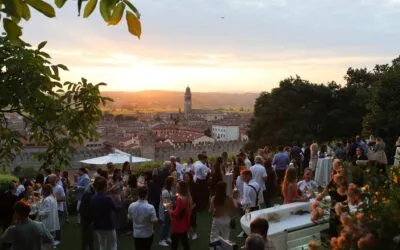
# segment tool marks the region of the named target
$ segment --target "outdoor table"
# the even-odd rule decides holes
[[[316,170],[314,179],[317,183],[319,186],[324,187],[329,183],[331,179],[332,165],[332,161],[333,161],[332,157],[327,157],[323,158],[319,158],[317,162]]]
[[[310,213],[313,200],[308,201],[310,202],[298,202],[281,205],[251,212],[250,215],[244,215],[240,220],[241,226],[244,232],[249,235],[250,233],[250,222],[255,218],[260,216],[266,218],[269,222],[268,239],[272,240],[276,247],[276,249],[282,250],[287,249],[308,249],[308,244],[310,240],[320,240],[320,232],[328,228],[329,228],[328,219],[328,215],[316,223],[311,221],[311,217]],[[303,213],[295,214],[293,213],[301,211]],[[278,220],[273,219],[273,217],[278,217]]]

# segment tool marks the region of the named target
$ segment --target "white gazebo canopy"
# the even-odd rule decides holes
[[[82,163],[96,165],[105,165],[110,162],[114,164],[122,164],[125,162],[136,163],[140,163],[144,162],[151,161],[151,159],[133,156],[130,154],[124,152],[117,149],[115,149],[114,152],[107,155],[90,159],[88,159],[80,161]]]

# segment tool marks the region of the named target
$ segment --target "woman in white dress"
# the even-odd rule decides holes
[[[309,168],[314,172],[315,172],[318,160],[318,144],[316,143],[312,143],[310,146],[310,155]]]
[[[394,160],[394,166],[400,166],[400,136],[399,136],[396,142],[396,146]]]
[[[54,236],[55,236],[55,231],[60,230],[60,226],[58,213],[57,202],[53,194],[53,189],[51,185],[50,184],[46,184],[42,189],[43,197],[44,198],[40,208],[38,216],[40,221],[44,224],[48,231]]]

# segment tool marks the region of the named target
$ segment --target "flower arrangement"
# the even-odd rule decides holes
[[[330,245],[332,250],[357,249],[365,250],[370,249],[400,249],[400,186],[399,182],[400,178],[400,167],[390,167],[387,176],[380,174],[375,166],[371,165],[365,170],[365,182],[363,187],[359,188],[354,184],[350,184],[345,191],[342,187],[338,187],[338,192],[346,193],[348,198],[346,202],[335,204],[335,212],[340,218],[341,225],[338,237],[334,237],[330,239]],[[318,221],[323,216],[321,210],[321,202],[312,204],[311,220]],[[334,182],[340,181],[340,176],[334,176]]]

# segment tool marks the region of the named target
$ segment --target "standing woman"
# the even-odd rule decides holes
[[[115,169],[113,173],[112,179],[111,182],[110,187],[108,191],[115,203],[117,203],[118,208],[120,206],[122,211],[118,211],[118,213],[114,213],[116,223],[116,227],[117,231],[119,231],[125,228],[127,220],[126,215],[127,217],[127,212],[124,206],[121,204],[123,196],[123,191],[124,183],[122,177],[122,173],[120,169]]]
[[[196,230],[197,228],[197,204],[199,201],[199,191],[196,184],[193,179],[193,175],[189,172],[184,174],[184,181],[188,183],[191,198],[193,203],[192,208],[190,221],[190,225],[192,229],[192,235],[191,239],[195,241],[198,237]]]
[[[227,184],[222,181],[217,184],[216,192],[215,195],[211,198],[211,202],[210,211],[213,217],[211,228],[210,237],[210,243],[218,241],[220,235],[225,240],[230,240],[230,225],[231,217],[233,213],[237,207],[235,200],[232,198],[227,196],[226,192]]]
[[[57,230],[60,230],[60,226],[58,213],[57,202],[53,194],[53,188],[50,184],[46,184],[42,189],[43,197],[44,198],[38,213],[39,219],[45,226],[48,231],[54,236],[55,236]]]
[[[379,172],[385,175],[386,175],[387,155],[386,157],[385,148],[385,144],[382,139],[382,138],[378,137],[376,140],[376,143],[374,147],[375,157],[375,158]]]
[[[318,160],[318,144],[316,143],[312,143],[310,146],[310,155],[309,168],[314,172],[315,172]]]
[[[222,167],[223,161],[222,157],[217,157],[217,159],[213,169],[212,178],[212,183],[211,185],[212,189],[212,193],[210,194],[214,195],[216,191],[217,185],[219,182],[223,180],[222,171]]]
[[[264,161],[264,166],[266,170],[267,175],[267,179],[265,182],[265,186],[266,188],[263,193],[264,197],[264,202],[266,206],[266,208],[268,208],[272,206],[272,200],[275,196],[277,192],[277,176],[275,172],[272,168],[272,159],[267,159],[269,160]]]
[[[343,167],[340,167],[336,170],[334,170],[334,174],[332,175],[332,179],[323,191],[323,192],[316,197],[317,200],[321,200],[327,195],[329,195],[331,200],[330,214],[329,223],[329,233],[330,237],[337,237],[339,232],[340,220],[338,215],[336,214],[335,209],[336,204],[344,202],[347,200],[347,184],[345,179]]]
[[[69,178],[69,176],[68,171],[64,171],[62,172],[61,181],[66,197],[69,197],[68,192],[69,194],[69,189],[71,185]],[[66,201],[64,203],[64,211],[65,221],[67,222],[69,221],[68,204],[68,199],[66,199]]]
[[[173,185],[175,181],[174,177],[170,176],[168,176],[165,181],[161,194],[159,212],[159,218],[162,222],[163,226],[162,227],[161,239],[159,243],[159,245],[168,247],[169,246],[168,242],[169,240],[170,228],[171,221],[170,223],[170,217],[168,211],[168,206],[172,206],[173,208],[175,201],[175,194],[172,189]]]
[[[396,142],[395,149],[394,162],[394,166],[396,166],[396,167],[400,165],[399,162],[400,164],[400,136],[399,136]]]
[[[184,250],[188,250],[190,249],[188,241],[188,232],[190,228],[190,218],[192,206],[192,202],[190,197],[188,184],[184,181],[180,181],[177,186],[177,196],[176,207],[172,210],[172,206],[168,206],[169,214],[171,218],[171,240],[172,238],[171,249],[173,250],[177,250],[179,246],[179,242],[181,242],[183,246]]]
[[[292,167],[289,167],[286,171],[284,179],[282,183],[282,194],[284,198],[284,204],[287,204],[295,202],[301,202],[308,201],[308,198],[304,197],[301,197],[298,192],[297,181],[297,172],[296,168]]]
[[[125,184],[126,183],[127,183],[129,179],[129,178],[131,175],[130,163],[126,161],[126,163],[125,161],[122,167],[122,178]]]

